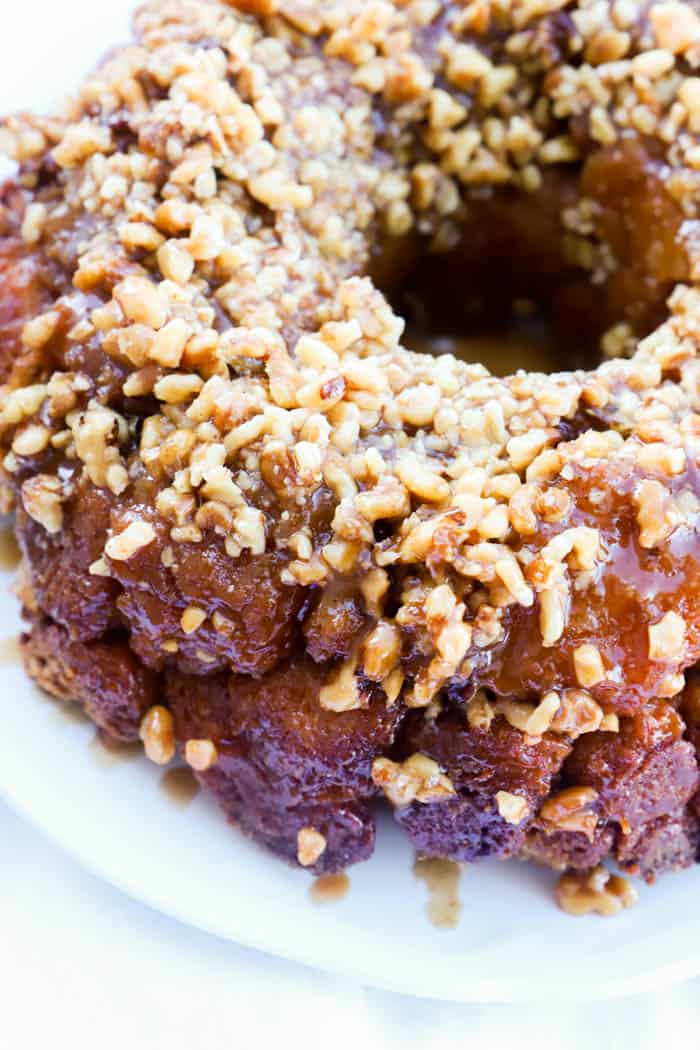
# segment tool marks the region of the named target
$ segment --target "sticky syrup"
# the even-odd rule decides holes
[[[165,770],[161,776],[159,782],[162,792],[176,805],[183,807],[189,804],[199,792],[199,785],[193,773],[188,767],[179,766]]]
[[[13,571],[18,565],[21,559],[21,554],[13,531],[5,526],[0,529],[0,570],[5,571]]]
[[[459,887],[462,870],[458,863],[440,858],[417,858],[414,867],[414,874],[420,881],[424,882],[428,890],[429,898],[426,908],[427,915],[432,925],[439,929],[453,929],[457,927],[462,913],[462,905],[459,895]]]
[[[316,904],[325,904],[340,900],[347,895],[350,885],[350,879],[345,872],[320,876],[315,880],[310,889],[310,897]]]
[[[6,666],[22,662],[21,650],[18,637],[14,636],[0,639],[0,666]]]

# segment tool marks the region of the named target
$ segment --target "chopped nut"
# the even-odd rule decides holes
[[[667,491],[659,481],[646,479],[640,482],[635,493],[635,500],[638,506],[637,519],[640,528],[639,543],[645,549],[653,548],[669,537],[679,523],[680,517],[670,500]]]
[[[589,688],[598,684],[605,679],[605,670],[600,652],[596,646],[589,644],[583,644],[575,649],[573,653],[574,667],[577,680],[581,686]]]
[[[686,683],[684,674],[680,672],[667,674],[662,680],[657,689],[657,695],[662,698],[673,698],[683,691]]]
[[[496,713],[494,708],[488,699],[486,694],[483,690],[479,690],[471,700],[467,703],[467,719],[469,726],[473,729],[488,730]]]
[[[186,742],[185,749],[185,758],[190,767],[199,772],[205,772],[214,766],[218,760],[218,752],[216,746],[211,740],[205,739],[191,739]]]
[[[47,213],[46,206],[39,202],[34,202],[27,206],[21,228],[21,234],[23,239],[26,244],[31,245],[35,244],[40,240]]]
[[[7,395],[0,417],[1,423],[10,425],[17,424],[35,414],[40,408],[48,393],[48,388],[46,384],[36,384],[10,391]],[[7,387],[2,389],[6,391]]]
[[[649,659],[654,660],[676,660],[683,656],[685,648],[686,625],[684,619],[673,610],[664,615],[660,621],[648,626],[649,646]]]
[[[22,504],[28,515],[49,533],[54,534],[60,531],[63,519],[62,507],[63,493],[63,488],[59,479],[50,475],[39,474],[23,482],[21,493]]]
[[[422,499],[431,502],[441,502],[449,496],[449,484],[440,475],[437,471],[433,470],[414,456],[403,456],[397,464],[397,473],[399,478],[410,492]]]
[[[591,839],[597,825],[597,815],[590,808],[597,799],[597,793],[594,789],[587,787],[571,787],[563,790],[547,799],[543,804],[540,810],[539,816],[544,823],[546,829],[583,832]]]
[[[679,0],[668,0],[668,2],[659,3],[652,6],[649,11],[649,18],[651,26],[659,46],[675,54],[684,52],[700,42],[700,18],[693,8]]]
[[[386,621],[380,621],[368,636],[364,643],[363,650],[363,670],[365,675],[372,680],[381,681],[394,669],[399,659],[401,647],[401,637],[398,628],[394,625]]]
[[[17,432],[12,444],[12,451],[19,456],[31,456],[36,455],[43,451],[48,445],[51,434],[48,428],[40,424],[30,424]]]
[[[601,708],[585,690],[568,689],[562,693],[560,707],[552,721],[550,727],[553,732],[566,734],[575,738],[603,727],[604,720],[616,717],[610,715],[604,716]]]
[[[194,271],[195,263],[191,253],[177,240],[170,240],[161,245],[157,253],[158,264],[161,272],[164,277],[184,286],[190,279]]]
[[[313,203],[313,193],[310,187],[297,184],[281,171],[271,170],[257,176],[249,181],[248,187],[252,196],[274,210],[308,208]]]
[[[479,80],[491,71],[491,64],[488,58],[472,45],[459,43],[451,47],[448,54],[447,77],[457,88],[469,89],[475,81]]]
[[[601,865],[593,869],[568,872],[561,876],[557,886],[556,895],[559,906],[570,915],[580,916],[593,912],[606,917],[613,916],[636,903],[638,896],[636,891],[624,877],[611,873]]]
[[[404,681],[404,674],[399,668],[395,668],[387,677],[383,679],[381,684],[385,694],[388,707],[392,706],[400,696]]]
[[[529,805],[526,799],[516,794],[506,791],[501,790],[496,793],[496,801],[499,814],[507,823],[514,825],[520,825],[529,813]]]
[[[326,710],[337,712],[345,712],[366,706],[367,698],[360,689],[356,673],[358,662],[356,653],[342,664],[338,670],[332,672],[319,694],[319,704]]]
[[[150,760],[159,765],[165,765],[171,761],[175,753],[175,745],[174,724],[172,715],[168,709],[160,705],[155,705],[146,712],[140,724],[139,735],[144,745],[145,753]]]
[[[382,789],[393,806],[402,807],[414,801],[421,803],[428,803],[441,801],[454,795],[455,791],[451,781],[440,769],[439,765],[427,756],[417,753],[400,763],[383,757],[375,759],[372,768],[372,778],[376,786]]]
[[[412,426],[427,426],[431,424],[438,406],[440,398],[439,388],[425,384],[419,384],[400,394],[396,400],[396,407],[403,421]]]
[[[187,634],[193,633],[206,621],[206,612],[202,609],[192,605],[186,608],[182,614],[180,622],[183,631]]]
[[[105,545],[105,554],[114,561],[125,561],[154,541],[156,534],[152,525],[148,522],[137,520],[127,525],[125,529],[110,538]]]
[[[95,576],[108,577],[111,575],[111,571],[107,561],[103,558],[99,558],[90,564],[89,569],[89,574]]]
[[[22,330],[22,341],[24,345],[33,350],[39,350],[49,341],[56,331],[59,321],[59,314],[55,311],[49,311],[26,322]]]
[[[170,368],[177,368],[180,364],[187,342],[191,335],[191,330],[188,324],[182,319],[176,318],[169,322],[156,333],[152,341],[149,352],[149,357],[158,364]]]
[[[114,288],[114,297],[121,307],[126,317],[133,322],[143,324],[153,329],[158,329],[163,326],[167,317],[167,306],[157,287],[148,279],[134,276],[127,278]]]
[[[203,385],[202,379],[196,375],[189,375],[182,373],[173,373],[162,378],[154,385],[153,392],[158,399],[169,404],[177,404],[185,401],[200,391]]]
[[[109,150],[111,143],[111,136],[108,128],[100,126],[86,119],[77,123],[69,125],[62,139],[53,151],[53,158],[61,168],[71,168],[96,153],[105,153]]]
[[[546,648],[553,646],[563,634],[566,627],[568,610],[568,588],[556,587],[542,592],[539,597],[540,603],[540,614],[539,618],[543,644]]]
[[[492,705],[495,711],[503,715],[509,723],[529,736],[540,736],[548,730],[560,707],[560,698],[556,692],[550,691],[542,699],[538,705],[517,701],[505,700],[495,701]]]
[[[304,827],[299,830],[297,837],[297,860],[302,867],[309,867],[314,865],[318,861],[325,851],[327,844],[326,838],[318,831],[312,827]]]
[[[128,474],[121,460],[117,443],[123,439],[128,430],[128,426],[124,418],[110,409],[91,401],[85,413],[72,413],[67,417],[72,433],[77,456],[85,465],[86,472],[93,484],[107,487],[117,495],[121,494],[128,485]]]

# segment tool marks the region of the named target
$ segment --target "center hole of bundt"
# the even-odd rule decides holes
[[[415,319],[410,310],[406,310],[407,327],[404,341],[407,347],[415,351],[431,353],[435,355],[449,353],[466,362],[483,364],[492,374],[505,376],[522,369],[532,372],[552,373],[567,368],[562,362],[557,344],[547,320],[535,303],[529,300],[515,300],[507,316],[496,318],[481,314],[468,319],[470,323],[462,325],[427,325]]]
[[[387,290],[392,304],[406,322],[405,345],[412,350],[436,354],[451,353],[465,361],[482,363],[495,375],[509,375],[520,369],[549,373],[579,368],[592,369],[600,362],[599,346],[601,331],[583,289],[572,285],[564,289],[549,277],[543,278],[531,260],[484,258],[478,265],[472,260],[465,261],[462,251],[442,255],[424,255],[405,277],[400,287]]]

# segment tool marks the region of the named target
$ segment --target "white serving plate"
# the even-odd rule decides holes
[[[279,955],[352,976],[362,982],[417,995],[464,1001],[573,1001],[650,990],[679,979],[700,974],[700,868],[667,878],[651,891],[643,887],[639,906],[611,920],[567,917],[553,905],[554,874],[524,865],[490,863],[467,869],[461,880],[462,918],[457,930],[435,930],[426,917],[427,890],[413,875],[411,847],[388,819],[380,826],[378,850],[371,861],[351,871],[351,887],[344,899],[321,906],[309,899],[309,877],[284,866],[228,828],[215,806],[201,795],[185,807],[178,807],[159,788],[160,771],[143,759],[111,764],[96,760],[92,726],[70,719],[28,682],[17,660],[8,659],[8,642],[20,628],[16,602],[8,593],[9,573],[0,573],[0,700],[3,710],[0,738],[0,793],[19,811],[94,872],[153,907],[214,934]],[[0,112],[36,107],[49,108],[112,43],[126,36],[131,0],[96,4],[90,0],[34,0],[33,4],[15,5],[0,40]]]

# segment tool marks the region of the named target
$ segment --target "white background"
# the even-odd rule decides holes
[[[465,1006],[431,1003],[374,991],[224,943],[154,913],[92,878],[0,803],[0,1049],[27,1050],[48,1046],[108,1050],[191,1050],[262,1046],[403,1048],[461,1045],[489,1048],[650,1050],[682,1041],[698,1046],[700,982],[692,982],[653,996],[579,1007]],[[50,104],[96,57],[94,40],[106,47],[124,35],[130,0],[40,0],[19,4],[1,0],[3,18],[0,42],[0,112]],[[576,950],[576,922],[571,922],[572,956]]]

